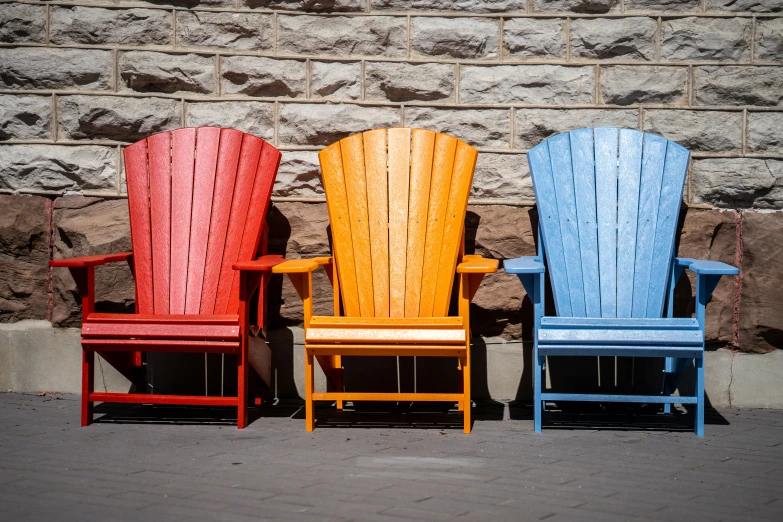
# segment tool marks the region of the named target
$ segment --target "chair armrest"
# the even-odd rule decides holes
[[[722,262],[703,260],[696,260],[685,258],[677,258],[677,262],[687,267],[692,273],[699,275],[736,275],[740,272],[737,268]]]
[[[298,274],[311,273],[317,269],[320,265],[319,263],[313,260],[305,259],[299,260],[290,260],[275,266],[272,270],[273,273],[278,274]]]
[[[128,261],[133,255],[132,251],[119,253],[99,255],[82,256],[71,258],[51,260],[48,264],[52,267],[85,268],[98,266],[109,263],[115,262]]]
[[[524,256],[514,259],[507,259],[503,261],[503,266],[506,273],[517,274],[543,274],[545,271],[545,267],[540,257],[534,256]]]
[[[266,255],[255,260],[235,263],[231,266],[235,270],[253,272],[267,272],[272,270],[272,268],[287,261],[282,256],[276,255]]]
[[[461,263],[459,263],[456,269],[457,273],[473,274],[476,273],[483,274],[496,272],[499,264],[499,260],[483,258],[481,255],[464,255]]]

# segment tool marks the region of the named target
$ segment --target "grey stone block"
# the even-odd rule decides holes
[[[533,0],[533,12],[568,11],[578,13],[600,14],[601,13],[615,12],[620,10],[621,6],[620,0]]]
[[[521,200],[531,201],[535,198],[526,158],[524,154],[513,154],[481,153],[478,157],[471,193],[471,198],[492,199]]]
[[[405,56],[407,25],[405,17],[380,16],[352,17],[344,16],[326,17],[307,15],[296,16],[282,15],[278,19],[278,49],[282,52],[311,55],[354,55],[400,57]]]
[[[323,197],[324,191],[321,182],[318,157],[316,151],[286,151],[282,157],[274,188],[274,195],[280,197]]]
[[[574,58],[601,59],[628,59],[653,60],[655,56],[655,37],[657,29],[657,23],[654,19],[645,17],[630,17],[628,18],[589,18],[572,20],[570,33],[571,55]]]
[[[81,393],[81,346],[78,328],[54,328],[50,322],[42,320],[27,320],[8,325],[0,325],[0,363],[0,389],[38,392]],[[130,383],[109,364],[101,359],[95,370],[95,391],[104,392],[127,392],[130,388]]]
[[[783,153],[783,113],[777,112],[748,112],[748,127],[747,144],[749,152],[758,152]]]
[[[708,66],[694,67],[694,86],[696,103],[703,105],[751,105],[774,106],[783,104],[783,69],[776,67]]]
[[[776,18],[772,19],[757,19],[755,38],[756,36],[755,58],[759,60],[772,61],[779,61],[783,60],[783,18]]]
[[[177,11],[177,41],[179,46],[222,48],[249,50],[267,50],[272,48],[274,44],[273,14],[194,11]]]
[[[676,110],[646,110],[644,114],[644,130],[662,135],[682,145],[692,151],[699,152],[729,152],[742,153],[742,138],[743,116],[741,112]]]
[[[645,103],[652,103],[676,105],[684,105],[687,100],[687,89],[688,69],[684,67],[638,66],[617,65],[613,66],[602,67],[600,73],[600,83],[601,101],[606,104],[629,105]]]
[[[201,94],[212,93],[215,87],[214,76],[214,58],[193,54],[170,54],[146,51],[130,51],[121,53],[119,60],[119,73],[124,89],[139,92],[151,92],[170,93],[189,92]]]
[[[389,9],[403,12],[408,10],[429,11],[447,11],[477,13],[487,13],[502,12],[525,11],[527,7],[527,0],[371,0],[370,9]]]
[[[732,368],[732,383],[730,390],[732,407],[773,408],[779,408],[783,398],[783,388],[770,383],[780,383],[783,379],[783,351],[775,350],[767,354],[762,355],[739,353],[733,355]]]
[[[775,13],[783,11],[783,5],[777,0],[707,0],[706,5],[707,11],[734,11],[736,12],[745,11],[757,13]]]
[[[329,12],[345,12],[362,11],[365,7],[365,0],[240,0],[240,5],[252,8],[262,8],[279,10],[298,11]]]
[[[268,141],[273,141],[275,132],[274,117],[274,104],[270,103],[254,101],[224,101],[220,102],[192,102],[186,103],[186,114],[185,121],[187,126],[216,126],[234,128],[254,135]]]
[[[228,94],[245,94],[250,96],[273,97],[285,97],[296,98],[306,95],[306,75],[305,62],[296,60],[282,60],[263,57],[241,56],[221,57],[222,92]]]
[[[105,139],[132,142],[142,139],[151,134],[180,127],[180,101],[162,98],[139,98],[107,96],[65,96],[58,99],[58,137],[64,139]]]
[[[42,43],[46,37],[45,21],[46,17],[46,6],[17,3],[6,3],[0,10],[0,42],[7,43],[14,43],[33,42]]]
[[[405,108],[405,126],[425,128],[452,135],[476,147],[509,148],[509,137],[511,125],[509,111],[504,109],[440,109],[428,107],[410,107]]]
[[[676,19],[664,20],[662,26],[661,60],[723,60],[742,61],[750,58],[752,20],[748,18],[720,18],[689,17]]]
[[[327,145],[354,133],[381,127],[396,126],[400,124],[400,117],[398,109],[390,107],[372,107],[344,104],[329,105],[291,104],[285,104],[280,107],[279,134],[278,139],[280,144],[305,145]]]
[[[625,5],[627,11],[676,11],[681,12],[696,11],[700,8],[701,0],[626,0]]]
[[[115,147],[95,146],[21,145],[0,145],[0,188],[15,190],[42,190],[58,192],[89,190],[100,190],[117,191],[116,151]]]
[[[121,44],[148,45],[152,44],[165,45],[173,43],[173,17],[171,12],[158,9],[106,9],[98,7],[72,6],[53,6],[51,10],[50,27],[51,41],[56,44]]]
[[[0,95],[0,140],[17,139],[45,139],[51,137],[51,98],[42,96],[14,95]]]
[[[521,18],[504,19],[503,30],[503,57],[526,58],[564,58],[566,54],[565,19]]]
[[[365,68],[365,96],[369,99],[396,101],[413,101],[454,100],[454,65],[437,63],[419,64],[385,62],[367,62]]]
[[[517,109],[515,113],[516,121],[516,130],[515,147],[528,150],[554,134],[585,127],[591,127],[608,126],[634,129],[638,127],[638,110],[566,109]]]
[[[361,97],[362,74],[360,62],[324,62],[312,61],[311,66],[311,82],[310,95],[314,98],[327,98],[355,100]]]
[[[480,18],[450,18],[428,17],[414,17],[411,23],[411,54],[417,56],[450,56],[454,58],[463,58],[474,59],[493,58],[498,56],[498,24],[495,20]]]
[[[460,88],[460,102],[485,104],[504,103],[543,104],[584,104],[593,102],[594,73],[592,67],[572,67],[553,65],[505,65],[501,66],[463,66],[461,73]]]
[[[8,89],[63,89],[108,90],[112,69],[111,51],[78,49],[13,48],[0,49],[0,87]]]
[[[739,208],[783,209],[783,161],[770,159],[742,158],[711,158],[693,160],[693,176],[696,202],[710,204],[718,207]]]

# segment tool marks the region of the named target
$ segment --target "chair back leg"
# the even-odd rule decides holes
[[[543,358],[534,356],[534,369],[533,373],[534,379],[534,402],[533,406],[534,412],[534,431],[540,433],[542,429],[542,403],[541,396],[543,384]]]

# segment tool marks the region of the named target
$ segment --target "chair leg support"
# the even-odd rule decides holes
[[[695,383],[697,401],[695,414],[694,427],[695,434],[700,437],[704,437],[704,357],[695,360],[695,372],[696,370]]]
[[[305,402],[306,424],[306,431],[311,432],[314,428],[314,402],[312,397],[314,386],[314,355],[305,353]]]
[[[81,410],[81,426],[88,426],[92,423],[93,417],[93,404],[88,398],[90,394],[94,391],[94,367],[95,353],[92,351],[83,350],[82,371],[82,387]]]
[[[247,382],[249,374],[248,369],[249,364],[248,357],[248,340],[244,339],[242,350],[239,355],[237,393],[237,425],[238,429],[243,429],[247,426],[248,412],[247,397],[248,395]]]
[[[543,365],[540,357],[534,357],[534,402],[533,406],[534,412],[534,428],[535,432],[540,433],[542,429],[542,402],[541,398]]]
[[[462,360],[462,370],[463,378],[462,382],[463,386],[463,397],[462,401],[464,421],[464,433],[468,435],[471,431],[471,412],[472,408],[471,399],[471,381],[469,355],[466,355]]]

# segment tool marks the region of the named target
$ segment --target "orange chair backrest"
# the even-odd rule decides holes
[[[198,127],[158,133],[124,148],[124,154],[136,283],[136,312],[146,314],[236,314],[238,309],[239,277],[230,267],[236,262],[255,259],[280,159],[280,152],[259,138],[237,130],[212,127]]]
[[[462,240],[466,208],[478,152],[467,144],[451,136],[423,129],[390,128],[373,130],[347,137],[322,150],[319,155],[331,226],[333,249],[336,260],[345,315],[357,317],[418,317],[443,316],[447,314],[460,244]]]

